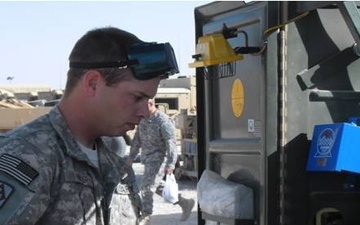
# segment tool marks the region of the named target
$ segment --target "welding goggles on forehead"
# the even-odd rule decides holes
[[[130,68],[137,79],[142,80],[146,80],[158,77],[162,79],[166,78],[171,75],[179,73],[178,67],[175,56],[172,46],[168,43],[164,43],[160,44],[153,42],[149,43],[138,43],[134,44],[128,49],[127,60],[116,61],[106,62],[70,62],[70,68],[87,69],[112,68]]]

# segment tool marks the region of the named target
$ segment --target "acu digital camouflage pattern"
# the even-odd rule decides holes
[[[19,175],[25,175],[28,171],[21,168],[1,168],[11,165],[5,161],[0,162],[0,182],[3,190],[12,191],[7,195],[2,195],[0,210],[0,224],[13,225],[23,225],[27,224],[36,225],[44,224],[59,225],[114,225],[132,225],[137,224],[138,210],[142,207],[135,178],[134,172],[131,167],[126,166],[125,162],[112,151],[106,148],[101,139],[97,141],[100,169],[95,168],[82,151],[71,134],[58,108],[54,107],[51,112],[28,124],[11,131],[0,137],[0,158],[5,154],[13,159],[18,159],[38,174],[27,183],[21,182]]]
[[[142,119],[137,127],[130,150],[130,157],[134,159],[139,152],[140,147],[141,149],[141,161],[144,165],[144,172],[141,184],[141,190],[143,215],[151,215],[153,207],[153,195],[157,186],[161,183],[164,172],[164,165],[174,169],[177,159],[177,153],[176,138],[174,122],[164,113],[158,110],[157,109],[153,116],[146,119]]]
[[[176,141],[175,126],[173,121],[164,113],[158,110],[156,110],[153,116],[146,119],[142,119],[137,127],[130,150],[130,157],[135,158],[139,152],[141,147],[141,159],[144,164],[147,160],[151,160],[157,159],[162,161],[166,155],[166,165],[174,170],[177,159],[177,150]]]
[[[114,150],[116,154],[120,157],[124,158],[126,151],[126,147],[127,145],[124,137],[123,136],[115,137],[109,137],[106,136],[102,137],[102,139],[105,144],[109,149]]]

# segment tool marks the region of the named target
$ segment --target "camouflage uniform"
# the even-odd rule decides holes
[[[139,152],[140,147],[141,149],[141,161],[144,165],[144,172],[141,184],[141,191],[143,211],[143,215],[151,215],[153,206],[153,196],[155,189],[160,183],[164,174],[163,169],[164,165],[174,169],[177,159],[177,152],[175,130],[174,122],[164,113],[158,110],[156,110],[153,116],[146,119],[142,119],[137,127],[130,150],[130,157],[134,159]]]
[[[100,169],[96,168],[82,151],[70,132],[58,108],[54,107],[49,113],[30,123],[0,136],[0,224],[13,225],[38,225],[42,224],[61,225],[108,225],[119,224],[134,225],[137,215],[136,209],[140,208],[139,197],[134,172],[130,167],[126,166],[125,162],[112,151],[106,148],[101,139],[97,140],[99,163]],[[138,205],[132,209],[131,205]]]
[[[114,150],[117,155],[122,158],[124,158],[126,152],[126,148],[127,146],[125,138],[123,136],[113,137],[103,136],[102,139],[105,144],[109,149]]]

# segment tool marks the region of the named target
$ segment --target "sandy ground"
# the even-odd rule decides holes
[[[165,202],[163,200],[159,195],[154,194],[154,203],[153,214],[151,218],[151,225],[197,225],[197,203],[196,186],[196,182],[185,178],[183,178],[178,181],[179,191],[184,198],[192,198],[195,200],[195,204],[194,208],[190,217],[187,221],[180,221],[181,214],[181,210],[180,206]],[[138,182],[140,181],[143,173],[143,165],[140,163],[134,163],[133,166],[135,172],[137,176]]]

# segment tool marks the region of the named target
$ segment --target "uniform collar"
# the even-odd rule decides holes
[[[50,122],[55,130],[62,140],[65,146],[64,150],[64,154],[65,153],[72,157],[82,161],[89,161],[88,158],[85,153],[82,152],[79,145],[78,145],[76,140],[73,136],[59,108],[59,106],[54,106],[52,110],[49,113]]]

